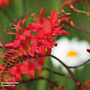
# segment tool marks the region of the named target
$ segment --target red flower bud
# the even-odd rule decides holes
[[[86,49],[86,51],[90,53],[90,49]]]

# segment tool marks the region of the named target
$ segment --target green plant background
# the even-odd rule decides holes
[[[15,24],[17,24],[19,19],[23,20],[26,14],[29,13],[29,16],[27,20],[26,21],[25,25],[27,26],[27,24],[32,22],[33,21],[29,18],[33,17],[30,15],[35,12],[38,17],[39,17],[40,11],[43,6],[45,8],[44,12],[43,17],[47,17],[53,10],[57,10],[59,13],[62,4],[61,0],[16,0],[16,1],[14,4],[11,0],[9,3],[9,6],[4,8],[0,10],[0,40],[3,44],[14,41],[15,36],[13,35],[9,35],[3,30],[6,29],[11,30],[11,28],[10,23],[14,21],[15,21]],[[59,81],[58,85],[64,85],[66,90],[77,90],[77,89],[73,81],[70,79],[60,76],[56,75],[45,70],[43,74],[43,76],[53,81],[56,79],[60,80]],[[50,90],[50,88],[48,86],[49,83],[47,81],[43,80],[37,80],[39,81],[35,81],[19,85],[18,84],[19,88],[29,90]],[[90,17],[85,14],[77,13],[74,14],[72,14],[72,19],[75,25],[79,26],[88,30],[90,30],[90,20],[87,19]],[[80,41],[81,40],[87,40],[90,44],[90,35],[85,33],[85,32],[80,31],[73,28],[63,28],[70,33],[70,36],[65,35],[59,36],[55,38],[56,40],[61,38],[62,36],[66,36],[67,38],[72,39],[74,37],[78,37]],[[78,81],[82,82],[84,84],[86,80],[90,79],[90,63],[84,65],[83,69],[80,70],[76,69],[75,70],[74,74]],[[78,3],[74,4],[75,8],[86,11],[90,12],[89,9],[89,3],[82,2],[76,2]],[[50,69],[54,70],[61,73],[64,73],[61,68],[62,67],[55,68],[52,63],[49,56],[49,58],[46,59],[45,67],[49,68]],[[63,9],[68,12],[69,8],[70,9],[68,6]],[[5,51],[5,50],[0,49],[0,51],[6,52]],[[2,58],[0,58],[0,62],[2,62]],[[35,76],[36,78],[37,76],[37,70]],[[23,15],[24,15],[24,17],[20,17]],[[16,19],[19,18],[18,20]],[[17,90],[19,90],[18,88]],[[25,80],[25,77],[24,78]]]

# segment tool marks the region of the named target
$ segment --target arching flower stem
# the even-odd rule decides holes
[[[36,65],[48,71],[58,75],[70,78],[72,77],[69,75],[56,72],[43,66],[34,62],[35,61],[28,60],[27,61]]]
[[[62,64],[67,70],[71,76],[72,80],[75,82],[76,86],[77,84],[76,85],[77,81],[69,67],[59,59],[53,55],[52,54],[48,55],[54,58]],[[79,86],[78,88],[80,89]]]

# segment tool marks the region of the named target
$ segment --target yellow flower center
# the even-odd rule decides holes
[[[67,55],[70,57],[76,56],[77,54],[78,53],[74,51],[70,51],[70,53],[69,51]]]

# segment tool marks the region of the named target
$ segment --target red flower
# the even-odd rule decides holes
[[[21,81],[22,79],[22,75],[25,74],[30,74],[32,79],[33,77],[34,79],[35,71],[33,70],[37,70],[41,69],[41,68],[27,61],[24,61],[22,65],[21,63],[14,66],[6,73],[10,75],[10,76],[14,76],[13,77],[11,80],[11,81],[15,81],[15,76],[16,78],[16,80]],[[45,62],[44,57],[42,57],[37,60],[39,61],[37,61],[34,59],[29,59],[41,65],[44,65]]]
[[[9,72],[8,73],[13,76],[14,75],[15,75],[17,80],[21,80],[22,78],[21,79],[22,74],[29,73],[33,79],[34,75],[34,69],[39,69],[41,68],[37,66],[30,63],[26,61],[25,60],[24,65],[19,64],[18,63],[20,60],[20,62],[29,58],[34,57],[38,57],[42,56],[41,57],[46,55],[50,55],[51,51],[52,47],[53,49],[53,45],[56,46],[57,46],[57,43],[55,43],[53,38],[58,35],[60,35],[65,34],[70,35],[69,33],[64,30],[60,30],[62,26],[58,25],[58,15],[56,10],[54,10],[51,14],[49,20],[48,18],[44,18],[42,21],[42,16],[44,9],[45,8],[42,8],[40,14],[39,19],[34,13],[33,15],[35,18],[34,19],[36,22],[29,24],[28,27],[25,28],[24,25],[27,18],[29,14],[27,14],[27,15],[23,21],[22,24],[22,28],[20,27],[21,21],[20,19],[17,25],[16,25],[12,23],[10,24],[16,27],[11,29],[16,29],[16,33],[15,33],[11,31],[7,30],[5,31],[9,31],[8,34],[12,34],[16,35],[16,36],[15,40],[11,43],[5,44],[4,47],[6,49],[11,49],[11,50],[6,52],[4,58],[7,59],[2,61],[4,61],[6,65],[3,66],[5,66],[5,70]],[[34,60],[33,61],[42,65],[44,65],[44,60],[42,59],[44,58],[38,60],[38,61],[34,59],[30,59],[30,60]],[[8,71],[8,67],[12,69]],[[14,66],[14,64],[18,64],[18,65]],[[7,61],[8,59],[9,63]],[[15,67],[12,67],[13,66]]]
[[[17,25],[16,25],[12,23],[11,25],[15,26],[17,28],[13,28],[17,30],[15,31],[18,33],[12,33],[18,36],[16,38],[13,42],[14,43],[9,43],[4,45],[5,48],[9,48],[18,49],[23,49],[24,50],[24,54],[25,52],[26,54],[25,49],[27,46],[29,51],[31,50],[30,45],[28,41],[28,38],[30,41],[31,36],[32,38],[30,31],[27,31],[24,26],[24,24],[29,14],[27,14],[27,15],[23,21],[23,25],[22,23],[23,27],[24,28],[19,27],[19,26],[21,22],[21,21],[20,19]],[[19,29],[25,32],[24,33],[24,34],[19,32]],[[12,32],[9,32],[10,35]],[[7,31],[7,30],[6,29],[6,31]]]
[[[49,19],[45,18],[42,21],[42,16],[44,9],[45,8],[42,8],[40,14],[39,18],[37,18],[37,17],[34,13],[33,15],[35,18],[33,19],[37,22],[27,25],[29,26],[25,28],[24,25],[27,18],[29,14],[27,14],[27,15],[23,21],[22,25],[22,29],[20,26],[21,21],[20,19],[17,25],[16,25],[12,23],[10,24],[16,27],[12,29],[16,29],[16,33],[15,33],[11,31],[7,33],[11,34],[15,34],[17,36],[13,42],[14,43],[9,43],[4,45],[4,49],[5,48],[8,49],[6,48],[16,49],[18,51],[19,49],[19,55],[21,54],[22,57],[24,55],[22,54],[27,54],[27,56],[32,57],[36,57],[40,56],[49,55],[51,52],[51,48],[53,48],[53,44],[55,46],[57,46],[57,43],[55,43],[53,37],[58,35],[62,35],[63,33],[69,35],[70,35],[69,33],[64,30],[60,30],[61,26],[58,25],[58,18],[57,11],[55,10],[52,12]],[[14,56],[13,54],[12,58],[8,58],[12,60],[13,57],[13,59],[17,58],[17,61],[19,57],[18,56]],[[36,36],[32,35],[31,31],[32,32],[35,32],[36,34]],[[8,56],[7,54],[4,58],[8,59],[7,58],[7,56]],[[19,31],[20,29],[22,32],[22,33]],[[34,73],[33,69],[32,72]],[[10,30],[5,30],[8,31]],[[18,54],[17,52],[16,54]]]
[[[50,52],[48,54],[52,53],[51,52],[51,48],[53,47],[54,44],[56,46],[57,45],[54,41],[53,37],[58,35],[62,35],[63,33],[69,35],[71,35],[69,33],[64,30],[60,30],[61,26],[58,25],[58,20],[57,11],[53,11],[50,16],[49,20],[46,18],[43,19],[43,21],[41,20],[43,11],[44,11],[44,7],[43,9],[42,7],[39,19],[37,17],[36,21],[38,22],[30,24],[29,23],[28,29],[31,31],[37,31],[36,38],[34,38],[31,40],[32,48],[31,47],[32,52],[35,52],[39,54],[40,55],[45,55],[46,52]],[[36,15],[34,14],[32,15],[35,16],[36,19]]]
[[[53,48],[53,45],[57,46],[57,43],[55,43],[53,37],[58,35],[62,35],[63,33],[69,35],[70,35],[69,33],[64,30],[60,30],[61,26],[58,25],[58,17],[57,12],[56,10],[51,13],[49,20],[46,18],[45,17],[42,21],[42,16],[44,9],[45,8],[42,8],[40,13],[40,17],[38,19],[37,17],[34,13],[33,16],[35,17],[34,20],[38,22],[36,22],[31,24],[30,23],[26,29],[24,26],[25,22],[28,16],[28,13],[27,15],[23,21],[23,25],[22,23],[23,28],[20,27],[21,20],[20,22],[20,19],[17,25],[16,25],[12,23],[13,27],[14,25],[17,33],[13,33],[14,34],[18,36],[16,38],[13,42],[13,43],[6,44],[4,47],[7,48],[11,48],[16,49],[23,50],[23,52],[28,54],[33,57],[34,57],[35,53],[36,54],[40,56],[42,56],[47,55],[51,53],[51,48]],[[30,33],[32,32],[36,32],[36,36],[34,36]],[[21,33],[20,34],[19,29],[23,31],[25,33]],[[9,34],[13,34],[11,33],[13,32],[10,33],[9,31]]]
[[[19,81],[21,81],[22,77],[22,74],[24,74],[28,73],[27,67],[24,66],[20,64],[18,64],[14,66],[6,73],[9,74],[11,76],[12,76],[16,75],[16,79]]]

